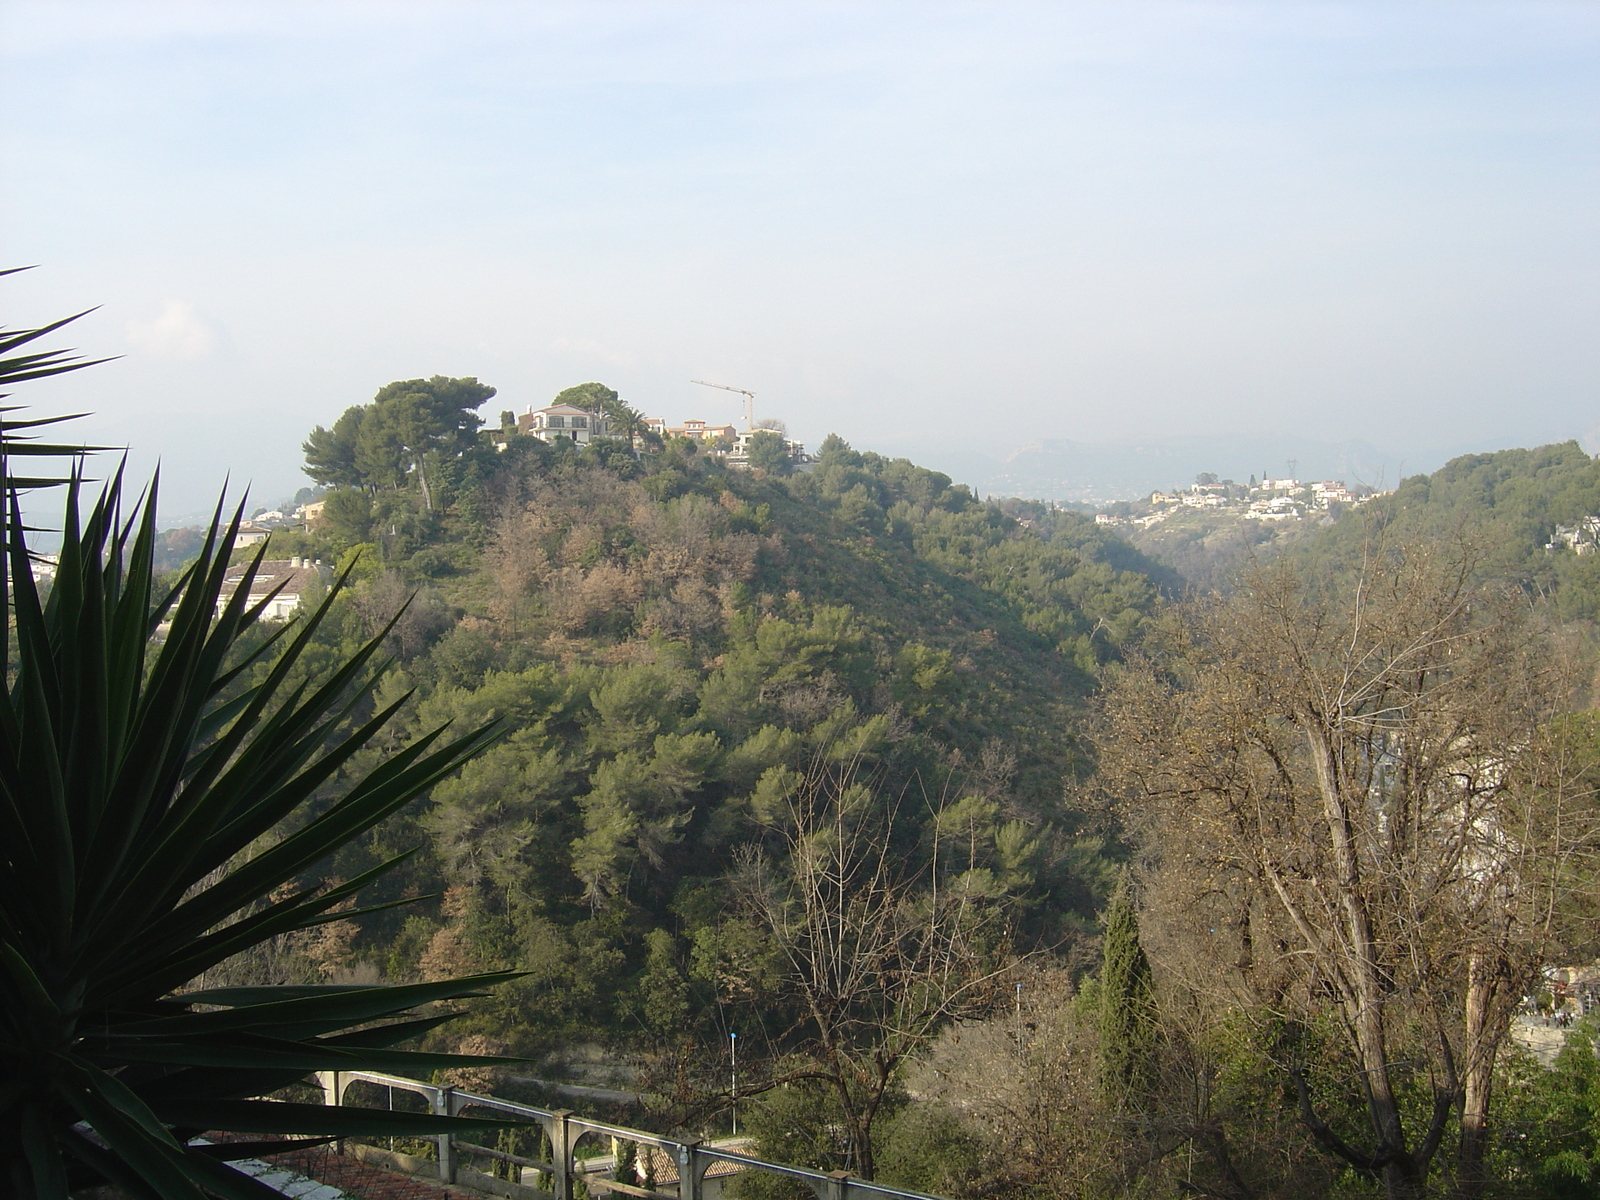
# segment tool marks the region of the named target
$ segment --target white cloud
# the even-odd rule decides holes
[[[194,360],[206,356],[213,348],[215,337],[210,327],[198,317],[190,304],[173,300],[166,303],[160,315],[151,321],[129,321],[126,327],[127,340],[136,350],[159,358],[183,360]]]

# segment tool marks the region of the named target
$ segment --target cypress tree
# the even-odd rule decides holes
[[[1099,1023],[1100,1075],[1103,1095],[1108,1104],[1119,1109],[1142,1107],[1153,1091],[1156,1080],[1157,1032],[1155,1001],[1150,965],[1140,943],[1137,913],[1131,888],[1125,876],[1106,913],[1099,995]]]

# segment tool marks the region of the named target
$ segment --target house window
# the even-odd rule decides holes
[[[547,419],[549,428],[565,428],[565,418],[561,416],[549,416]]]
[[[580,416],[574,416],[571,420],[571,426],[576,429],[588,428],[588,418]]]

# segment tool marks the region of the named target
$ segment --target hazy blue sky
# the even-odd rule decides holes
[[[5,262],[43,266],[0,287],[7,326],[98,303],[74,340],[122,361],[27,390],[32,404],[95,409],[84,436],[133,445],[138,465],[164,458],[172,509],[199,508],[229,470],[270,500],[295,488],[303,434],[397,377],[474,374],[501,389],[485,412],[542,403],[563,385],[600,378],[650,414],[733,420],[737,398],[688,384],[699,377],[751,388],[808,443],[836,430],[857,444],[938,459],[965,447],[1000,453],[1037,437],[1088,440],[1269,430],[1376,442],[1430,468],[1429,455],[1591,434],[1599,428],[1600,5],[1593,3],[735,3],[171,3],[7,2],[0,6],[0,248]]]

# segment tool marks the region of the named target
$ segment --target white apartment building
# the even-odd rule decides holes
[[[284,560],[263,560],[249,586],[249,604],[254,605],[266,602],[263,619],[267,621],[282,621],[292,616],[300,606],[302,596],[314,583],[327,581],[332,572],[319,560],[292,557]],[[240,563],[227,568],[217,604],[219,614],[242,583],[248,564]]]

